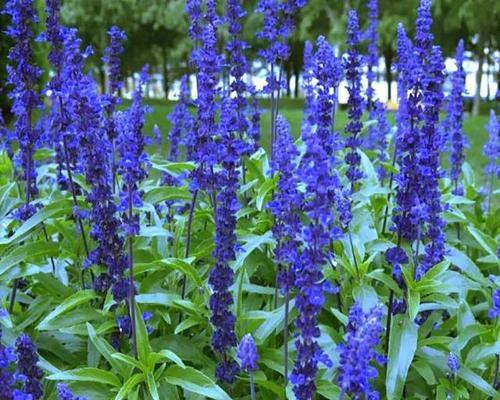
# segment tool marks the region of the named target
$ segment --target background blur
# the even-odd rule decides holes
[[[105,84],[105,73],[100,59],[107,42],[107,29],[112,25],[117,25],[124,29],[129,37],[123,59],[123,68],[127,79],[123,96],[127,97],[134,85],[134,74],[143,64],[148,63],[154,73],[153,81],[148,90],[148,97],[175,100],[179,76],[190,72],[188,57],[191,44],[187,36],[188,19],[184,12],[184,0],[63,0],[63,23],[78,28],[85,44],[91,44],[94,49],[94,55],[90,61],[89,67],[101,86]],[[491,105],[483,104],[488,100],[494,99],[498,89],[500,53],[498,43],[500,36],[500,0],[434,0],[433,9],[435,42],[440,43],[446,56],[452,57],[459,38],[465,38],[468,60],[465,65],[467,76],[467,108],[475,114],[486,111]],[[289,84],[288,97],[301,98],[300,87],[304,41],[315,40],[321,33],[337,46],[339,52],[343,52],[346,12],[349,8],[355,8],[359,11],[362,23],[366,26],[366,0],[310,0],[297,19],[297,27],[292,42],[292,56],[284,66]],[[418,0],[380,0],[380,56],[377,90],[379,99],[396,101],[395,77],[391,69],[396,61],[395,37],[398,22],[402,22],[412,35]],[[257,59],[255,52],[261,45],[255,38],[255,32],[260,29],[261,15],[252,13],[257,0],[244,0],[248,13],[245,30],[246,39],[252,46],[248,55],[249,59]],[[9,45],[7,37],[3,34],[0,38],[0,87],[4,86],[6,56]],[[252,65],[254,82],[258,87],[264,80],[264,66],[255,61]],[[46,68],[48,49],[40,43],[37,47],[37,56],[39,64]],[[0,93],[0,105],[7,114],[8,101],[4,93]],[[36,0],[43,26],[44,18],[44,0]],[[0,26],[3,33],[8,19],[3,14],[0,18]],[[446,67],[453,70],[453,61],[449,59]],[[341,92],[340,98],[341,104],[344,97]]]

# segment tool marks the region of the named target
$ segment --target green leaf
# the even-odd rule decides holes
[[[186,275],[197,287],[201,287],[203,285],[203,281],[197,269],[191,265],[192,258],[187,259],[171,258],[168,258],[160,260],[155,260],[154,262],[146,264],[137,264],[136,268],[134,268],[136,274],[140,274],[146,271],[152,270],[163,269],[167,268],[179,271]]]
[[[146,366],[149,358],[149,354],[151,353],[151,347],[149,342],[149,338],[145,324],[142,318],[142,314],[138,305],[134,301],[135,313],[136,341],[137,345],[137,351],[138,359]]]
[[[255,339],[259,342],[263,342],[279,327],[283,325],[284,319],[284,314],[285,304],[275,310],[267,312],[268,311],[262,311],[256,314],[261,315],[264,321],[256,330],[254,334]],[[295,300],[291,300],[289,304],[290,316],[290,321],[292,321],[292,312],[294,309]]]
[[[126,398],[131,391],[144,381],[144,376],[141,372],[141,374],[136,374],[130,377],[124,384],[119,391],[116,397],[115,396],[115,400],[122,400]]]
[[[332,400],[338,400],[340,395],[340,390],[337,385],[334,385],[333,383],[326,381],[322,380],[318,382],[317,388],[317,392],[321,395],[327,399]]]
[[[59,305],[40,322],[37,327],[38,330],[51,330],[51,321],[57,317],[74,308],[83,303],[85,303],[97,297],[97,295],[94,291],[88,290],[78,292],[66,299]]]
[[[59,200],[48,205],[43,208],[26,221],[17,229],[15,234],[7,238],[0,238],[0,245],[11,244],[20,241],[36,227],[42,222],[50,218],[55,218],[61,216],[65,216],[72,213],[73,207],[73,202],[70,200]]]
[[[50,375],[46,379],[50,380],[65,381],[80,381],[97,383],[101,383],[117,387],[121,387],[121,383],[119,379],[113,374],[111,372],[95,368],[79,368]]]
[[[386,388],[387,398],[390,400],[401,398],[408,371],[415,354],[417,346],[418,332],[418,328],[414,322],[405,315],[394,317],[392,321],[389,344],[389,350],[386,383]]]
[[[484,276],[474,262],[465,254],[459,250],[451,246],[447,246],[447,251],[445,254],[445,258],[454,265],[458,267],[462,271],[470,277],[478,281],[484,281]]]
[[[267,180],[263,182],[263,184],[259,187],[256,199],[256,207],[258,211],[262,211],[263,206],[264,202],[268,196],[269,193],[275,188],[276,184],[276,183],[275,179],[267,179]]]
[[[169,384],[180,386],[186,390],[211,399],[220,400],[231,400],[231,397],[221,388],[202,372],[190,367],[183,368],[176,365],[172,365],[164,373],[163,377]]]
[[[496,390],[487,382],[480,376],[471,370],[466,366],[461,366],[458,372],[458,376],[463,380],[494,399],[500,399],[500,393]]]
[[[173,362],[179,366],[180,367],[185,368],[185,365],[181,359],[173,352],[169,350],[166,349],[161,351],[157,353],[162,356],[164,358]]]
[[[420,293],[417,291],[413,289],[408,289],[408,300],[409,316],[411,321],[415,320],[415,319],[417,315],[420,303]]]
[[[256,249],[265,244],[273,245],[275,242],[271,231],[267,231],[267,232],[261,235],[256,235],[252,234],[246,235],[240,239],[246,243],[242,247],[242,251],[238,251],[237,258],[233,266],[234,271],[236,271],[241,267],[248,256]]]
[[[59,248],[59,243],[49,242],[43,240],[32,242],[17,247],[7,255],[2,257],[0,261],[0,276],[5,274],[9,269],[18,264],[38,257],[53,256],[57,255]]]
[[[187,188],[179,187],[159,187],[150,190],[146,193],[144,197],[144,201],[151,204],[157,204],[169,200],[177,200],[192,201],[192,195]]]
[[[111,366],[117,370],[120,375],[124,378],[128,376],[130,372],[130,368],[129,368],[112,356],[116,351],[107,341],[102,338],[98,336],[95,330],[91,324],[88,323],[86,324],[89,338],[92,343],[103,357],[109,362]]]
[[[160,400],[160,398],[158,392],[157,385],[154,377],[152,373],[148,373],[147,376],[147,385],[149,392],[149,393],[153,399],[154,400]]]
[[[496,255],[496,250],[497,242],[492,238],[483,232],[480,231],[476,228],[469,224],[468,229],[469,231],[479,244],[485,251],[491,255],[497,256]]]

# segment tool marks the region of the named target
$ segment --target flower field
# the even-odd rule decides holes
[[[121,62],[128,36],[120,27],[110,26],[100,61],[107,72],[105,88],[100,88],[88,63],[94,52],[75,28],[62,24],[60,0],[45,0],[41,14],[33,0],[6,0],[1,9],[9,24],[5,34],[12,44],[7,59],[7,82],[0,82],[11,103],[10,112],[0,119],[0,400],[116,400],[433,399],[500,399],[500,224],[499,179],[500,126],[493,108],[487,117],[469,117],[464,107],[466,42],[457,41],[453,71],[447,72],[442,49],[434,36],[431,0],[420,0],[413,26],[398,25],[396,39],[397,110],[389,111],[376,92],[380,28],[378,0],[366,0],[362,9],[348,11],[343,51],[323,36],[305,44],[301,84],[304,101],[285,100],[284,64],[291,56],[290,39],[307,0],[258,0],[252,9],[240,0],[186,0],[184,12],[189,21],[190,54],[187,73],[178,83],[178,99],[173,104],[147,99],[152,70],[147,64],[135,74],[131,99],[123,100],[125,77]],[[251,60],[242,25],[252,12],[259,15],[257,60]],[[259,89],[251,80],[255,61],[264,65],[266,85]],[[40,45],[49,49],[45,71],[35,62]],[[348,104],[339,105],[339,90],[346,85]]]

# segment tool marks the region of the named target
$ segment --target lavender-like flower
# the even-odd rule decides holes
[[[169,161],[178,161],[180,152],[179,147],[183,140],[187,140],[189,138],[188,134],[193,130],[194,121],[189,111],[190,97],[188,82],[188,76],[184,75],[181,79],[180,86],[180,92],[178,101],[168,118],[171,123],[171,128],[168,135],[169,143]],[[191,144],[185,143],[187,147],[191,147]]]
[[[222,168],[216,177],[219,189],[216,200],[217,204],[215,211],[215,245],[214,256],[217,264],[210,270],[209,283],[213,290],[209,305],[211,312],[210,320],[215,329],[212,338],[212,346],[215,352],[222,355],[223,361],[218,364],[216,370],[216,378],[223,383],[232,383],[238,370],[237,363],[227,358],[227,352],[238,343],[235,331],[236,318],[230,309],[233,299],[229,289],[234,281],[234,274],[229,263],[236,259],[236,213],[239,207],[237,196],[238,184],[238,172],[237,168],[241,157],[245,148],[235,132],[236,126],[232,124],[235,110],[232,100],[226,97],[223,101],[221,119],[218,127],[220,139],[218,161]]]
[[[141,72],[139,84],[134,92],[132,104],[129,110],[125,113],[120,115],[119,125],[121,133],[117,140],[117,147],[120,158],[117,172],[122,178],[123,189],[120,195],[121,199],[119,209],[128,213],[124,218],[123,228],[126,236],[134,236],[139,234],[139,216],[135,215],[131,212],[133,207],[140,207],[142,203],[138,186],[142,180],[146,179],[148,160],[146,152],[145,154],[146,139],[142,132],[145,121],[145,114],[149,112],[149,108],[143,105],[143,87],[149,79],[146,65]]]
[[[368,41],[368,54],[366,58],[367,72],[367,84],[366,95],[368,104],[366,105],[370,111],[375,100],[375,91],[373,87],[373,84],[376,78],[374,69],[377,67],[379,58],[378,49],[378,41],[379,37],[378,32],[378,20],[379,16],[378,5],[378,0],[369,0],[367,4],[369,20],[369,26],[366,33],[366,37]]]
[[[308,124],[304,124],[302,134],[306,149],[299,166],[298,177],[305,185],[305,192],[302,209],[309,218],[310,223],[302,227],[300,239],[303,243],[300,255],[292,267],[295,280],[294,285],[297,289],[296,304],[299,314],[295,323],[298,333],[296,342],[297,354],[290,380],[296,397],[301,400],[313,399],[316,388],[314,381],[320,362],[331,367],[331,361],[321,348],[317,340],[320,334],[317,319],[325,299],[325,293],[335,293],[336,289],[323,278],[322,267],[330,258],[328,247],[332,239],[340,237],[341,233],[339,228],[335,226],[335,218],[332,208],[333,203],[338,206],[338,195],[340,188],[340,183],[337,175],[333,173],[333,157],[329,151],[333,145],[333,140],[325,140],[327,131],[322,132],[323,137],[311,131],[312,127]],[[322,102],[321,116],[318,120],[318,130],[326,128],[328,123],[332,123],[331,116],[335,104],[331,100]],[[329,95],[333,92],[325,89],[331,86],[334,79],[324,79],[329,75],[319,74],[317,78],[322,80],[318,83],[323,89],[322,95]],[[323,51],[318,52],[315,62],[321,65]]]
[[[275,156],[271,164],[272,171],[279,174],[279,178],[276,191],[273,198],[268,205],[275,219],[272,230],[277,243],[274,253],[277,261],[281,267],[280,281],[281,289],[285,294],[291,290],[295,279],[291,266],[297,262],[300,243],[296,235],[301,229],[300,213],[302,204],[302,197],[298,189],[297,162],[299,152],[292,140],[290,132],[290,127],[284,116],[278,115],[277,122],[277,139],[275,143]]]
[[[415,40],[415,50],[420,59],[424,59],[430,52],[432,48],[434,41],[434,37],[431,30],[432,24],[432,19],[431,8],[432,4],[431,0],[420,0],[419,7],[417,11],[416,29]]]
[[[246,334],[243,338],[240,343],[237,350],[237,355],[240,361],[241,369],[246,372],[250,372],[254,371],[258,369],[258,365],[259,357],[256,344],[251,334]]]
[[[72,392],[66,384],[60,383],[57,386],[57,399],[60,400],[87,400],[85,399],[87,398],[74,396]]]
[[[460,368],[460,362],[456,354],[455,354],[451,352],[450,351],[447,362],[448,366],[449,367],[451,372],[455,375],[457,374]]]
[[[120,56],[124,51],[123,42],[127,39],[127,35],[117,26],[112,26],[108,31],[109,41],[109,45],[105,48],[102,60],[108,67],[108,80],[109,94],[113,97],[115,101],[118,100],[117,95],[123,86],[121,68]]]
[[[4,346],[1,341],[2,331],[0,327],[0,382],[2,382],[2,385],[0,385],[0,399],[10,399],[14,397],[13,388],[16,383],[17,385],[18,376],[14,372],[12,366],[16,360],[16,356],[12,347],[8,346]]]
[[[489,159],[484,169],[484,187],[483,191],[485,195],[483,206],[483,208],[487,213],[490,210],[491,200],[494,187],[494,181],[500,177],[500,164],[497,162],[500,157],[500,124],[494,111],[490,110],[490,118],[486,128],[489,134],[488,142],[485,145],[483,151],[484,155]]]
[[[425,205],[421,211],[427,226],[426,235],[428,242],[425,246],[425,252],[422,262],[415,268],[415,278],[419,279],[431,268],[444,259],[445,251],[445,241],[444,232],[445,222],[440,215],[443,210],[441,203],[441,192],[439,186],[439,180],[443,175],[440,165],[440,156],[444,146],[444,141],[439,128],[439,114],[444,96],[442,90],[442,86],[444,82],[444,61],[439,46],[434,46],[425,65],[425,76],[423,82],[422,102],[424,109],[424,123],[421,133],[421,150],[419,154],[419,159],[421,179],[420,196]]]
[[[348,105],[348,115],[349,121],[346,126],[345,131],[348,136],[345,145],[348,150],[345,159],[348,166],[346,175],[351,183],[351,191],[354,191],[356,183],[361,179],[363,175],[360,169],[361,156],[358,152],[361,142],[359,135],[362,129],[362,124],[361,119],[363,112],[363,100],[361,94],[362,57],[359,53],[358,47],[360,43],[359,21],[358,16],[355,10],[350,10],[348,15],[347,36],[348,53],[344,61],[346,72],[346,78],[348,82],[348,90],[349,94]]]
[[[360,305],[357,301],[351,308],[349,315],[349,321],[346,328],[347,334],[344,342],[338,345],[340,356],[340,363],[337,381],[342,393],[348,394],[354,400],[365,399],[378,399],[380,394],[371,386],[370,381],[378,376],[378,372],[372,363],[383,364],[386,359],[374,349],[379,344],[380,336],[384,329],[381,323],[382,313],[382,306],[374,306],[368,313],[364,313]]]
[[[41,69],[34,64],[34,53],[32,47],[34,36],[32,25],[38,21],[33,0],[8,0],[5,4],[5,8],[3,12],[11,17],[11,23],[5,32],[12,40],[14,45],[10,50],[8,56],[9,63],[7,67],[8,77],[7,82],[12,88],[9,96],[13,102],[11,111],[15,118],[13,134],[19,145],[19,162],[22,167],[22,178],[26,183],[25,195],[27,203],[18,209],[14,216],[21,220],[26,220],[34,214],[36,209],[31,202],[38,193],[36,182],[37,175],[33,155],[40,143],[40,133],[34,126],[32,119],[33,111],[42,105],[39,94],[34,88],[41,75]]]
[[[500,288],[497,288],[494,292],[492,298],[492,307],[488,312],[488,317],[493,320],[493,319],[498,318],[500,317]]]
[[[24,334],[17,338],[15,345],[15,350],[17,357],[17,367],[19,371],[24,377],[23,390],[32,396],[33,400],[39,400],[43,395],[43,387],[40,380],[43,376],[43,372],[37,365],[39,358],[34,345],[29,336]]]
[[[464,45],[463,40],[460,40],[457,47],[455,56],[456,70],[451,76],[452,90],[448,99],[447,112],[447,119],[445,123],[445,128],[450,136],[450,147],[451,153],[450,157],[451,165],[450,177],[453,185],[453,193],[459,195],[463,194],[463,189],[459,183],[462,166],[465,158],[464,153],[464,148],[468,145],[467,140],[463,130],[463,110],[464,106],[463,93],[465,89],[465,74],[463,66],[464,56]]]

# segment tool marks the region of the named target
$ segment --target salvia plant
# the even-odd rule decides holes
[[[125,77],[120,63],[128,35],[119,26],[110,26],[104,51],[93,58],[108,73],[101,91],[87,62],[94,49],[86,46],[77,29],[62,24],[60,0],[46,0],[41,22],[35,0],[8,0],[2,4],[12,45],[8,58],[8,81],[1,84],[12,102],[9,118],[0,117],[0,400],[245,399],[500,399],[500,307],[498,191],[499,122],[493,110],[485,130],[484,155],[488,162],[478,178],[468,162],[464,99],[466,42],[458,41],[453,71],[447,76],[442,52],[433,35],[431,0],[420,0],[414,27],[398,25],[396,41],[397,111],[389,111],[377,95],[376,75],[379,62],[379,1],[366,0],[366,10],[346,10],[346,43],[337,47],[321,35],[305,45],[301,84],[305,99],[302,121],[295,126],[282,102],[292,37],[304,32],[295,28],[306,0],[259,0],[252,10],[245,1],[186,0],[185,8],[191,51],[167,125],[151,128],[148,101],[149,67],[127,77],[133,84],[130,101],[123,100]],[[48,50],[47,75],[35,62],[39,47]],[[347,88],[347,121],[343,126],[338,93]],[[251,50],[245,26],[249,17],[254,25],[257,47]],[[250,78],[256,73],[266,81],[261,89]]]

